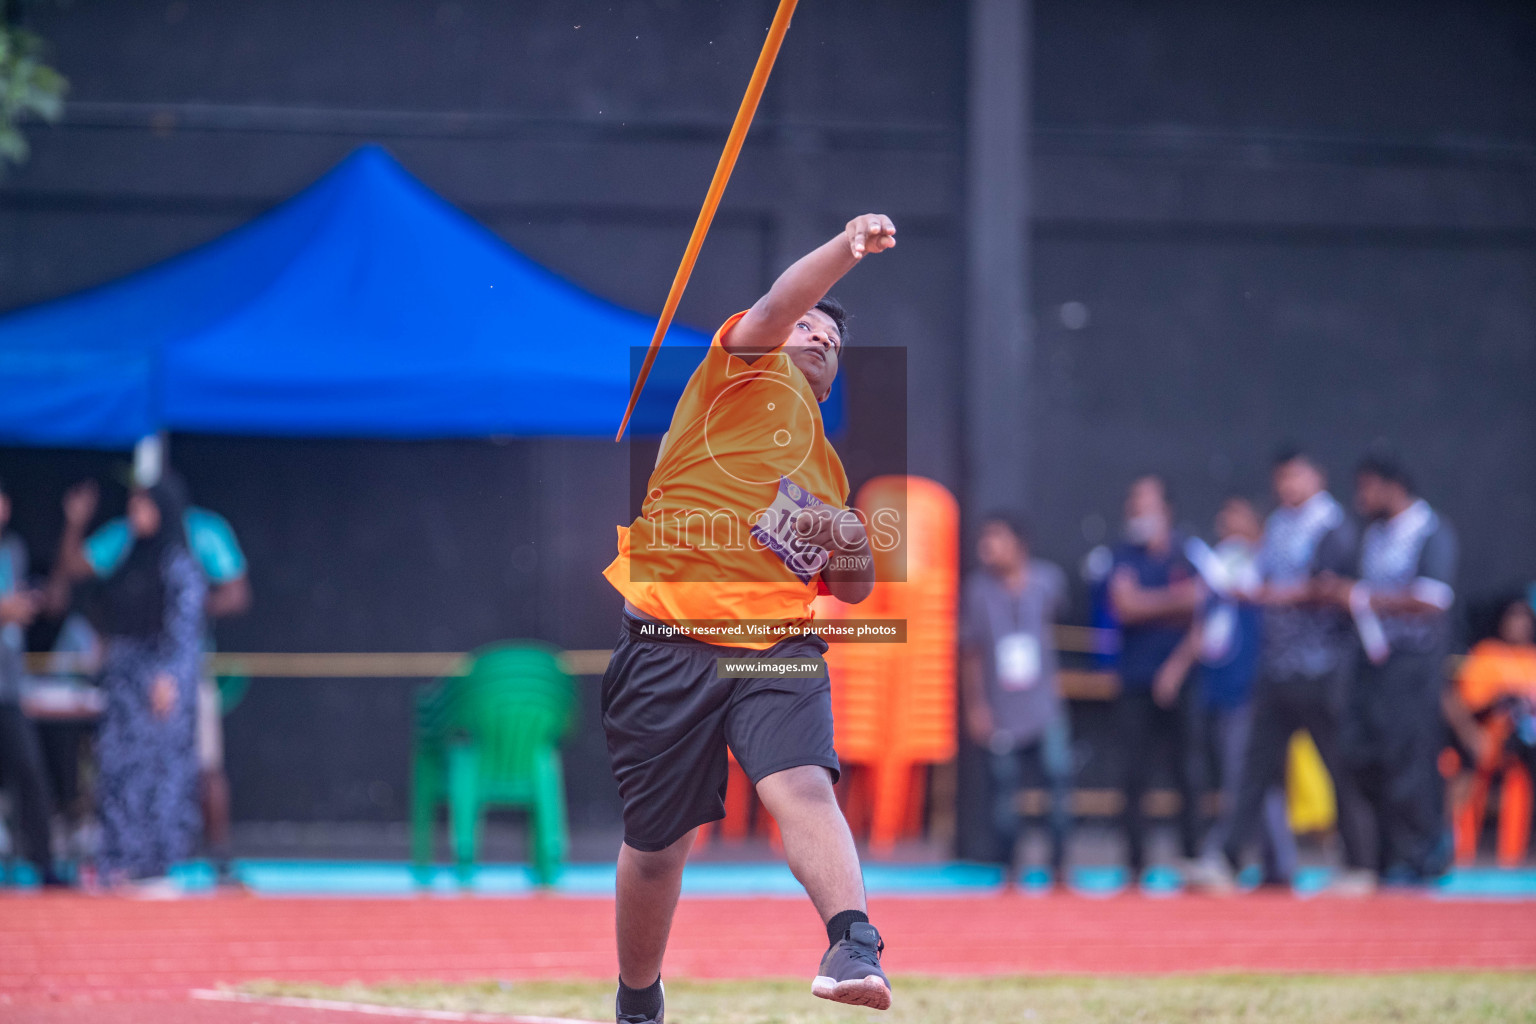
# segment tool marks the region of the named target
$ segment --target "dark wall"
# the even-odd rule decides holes
[[[1228,489],[1263,494],[1266,456],[1283,437],[1314,444],[1341,484],[1358,453],[1380,437],[1402,446],[1428,494],[1462,529],[1469,591],[1536,574],[1536,11],[1527,4],[1037,1],[1034,6],[1032,507],[1042,554],[1070,565],[1114,528],[1121,490],[1133,474],[1161,469],[1178,485],[1186,521],[1202,527]],[[33,131],[34,160],[0,184],[0,310],[103,282],[212,238],[299,190],[363,141],[382,141],[416,174],[534,258],[596,292],[636,309],[655,310],[665,293],[773,6],[770,2],[502,4],[357,1],[234,4],[81,0],[30,14],[74,84],[66,123]],[[617,598],[597,578],[626,507],[628,460],[606,440],[412,445],[176,439],[176,457],[202,500],[232,518],[251,555],[257,611],[222,632],[226,649],[460,649],[503,635],[537,635],[576,649],[610,643]],[[908,349],[908,463],[913,471],[961,487],[965,5],[952,2],[820,0],[801,9],[680,314],[704,330],[753,300],[780,267],[856,213],[880,208],[900,223],[902,246],[840,285],[858,341]],[[260,685],[228,722],[238,814],[246,819],[401,816],[409,683],[277,681]],[[3,452],[0,469],[18,491],[18,517],[47,548],[63,478],[100,459]],[[571,780],[577,815],[612,816],[612,795],[590,709]]]
[[[1037,505],[1043,534],[1069,550],[1102,537],[1128,477],[1156,469],[1173,478],[1189,522],[1203,528],[1223,491],[1265,494],[1265,458],[1282,438],[1315,447],[1344,491],[1351,466],[1368,445],[1382,440],[1401,448],[1428,496],[1462,528],[1465,587],[1476,591],[1536,573],[1536,219],[1536,9],[1526,4],[1147,3],[1037,3],[1035,236]]]

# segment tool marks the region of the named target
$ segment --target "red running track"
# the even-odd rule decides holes
[[[0,1020],[140,1020],[128,1007],[143,1007],[146,1019],[172,1020],[164,1001],[185,1001],[190,990],[263,978],[331,983],[361,980],[614,977],[611,900],[562,898],[285,899],[218,897],[162,902],[52,894],[0,898]],[[890,944],[885,961],[892,974],[1147,973],[1220,971],[1369,972],[1432,969],[1536,969],[1536,936],[1530,903],[1443,900],[1407,895],[1350,900],[1261,895],[1232,899],[1127,895],[1104,899],[1057,895],[882,899],[871,914]],[[804,899],[694,898],[679,907],[667,967],[669,975],[694,977],[811,976],[825,941],[820,925]],[[183,1020],[234,1020],[231,1007],[210,1005]],[[93,1016],[84,1004],[118,1004],[111,1016]],[[268,1020],[246,1007],[238,1020]],[[333,1015],[299,1015],[320,1024]]]

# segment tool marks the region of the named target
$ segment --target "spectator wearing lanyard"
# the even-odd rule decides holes
[[[221,883],[230,881],[230,795],[224,763],[221,697],[215,679],[204,669],[200,674],[197,690],[196,733],[204,834]],[[205,508],[189,505],[184,514],[185,539],[194,560],[209,586],[204,611],[208,621],[243,614],[251,606],[246,560],[232,528],[223,517]],[[108,579],[124,564],[134,541],[126,516],[113,518],[82,539],[83,530],[96,509],[97,491],[95,484],[87,481],[72,489],[66,503],[74,502],[79,526],[66,525],[61,563],[72,579]],[[211,628],[204,635],[205,653],[215,649]]]
[[[1459,550],[1452,528],[1416,493],[1411,478],[1394,456],[1373,455],[1362,461],[1356,473],[1356,507],[1368,523],[1360,547],[1356,582],[1335,587],[1335,596],[1353,615],[1365,656],[1349,706],[1347,749],[1378,835],[1377,866],[1385,882],[1416,885],[1440,875],[1449,863],[1450,846],[1444,825],[1444,784],[1437,765],[1443,738],[1442,692],[1445,686],[1445,660],[1450,648],[1450,612]]]
[[[28,557],[24,541],[13,531],[6,530],[10,517],[10,500],[0,483],[0,774],[13,794],[18,818],[20,845],[23,856],[35,866],[45,887],[64,884],[54,869],[51,841],[53,801],[36,726],[24,713],[20,701],[25,652],[24,631],[39,609],[39,596],[27,587]]]
[[[968,577],[962,601],[961,626],[962,653],[961,674],[968,735],[987,752],[992,785],[992,822],[1009,887],[1017,880],[1016,852],[1021,823],[1018,802],[1026,762],[1034,762],[1048,785],[1050,800],[1051,867],[1057,886],[1063,885],[1070,818],[1071,747],[1069,723],[1060,692],[1052,628],[1065,597],[1066,581],[1063,571],[1053,563],[1031,558],[1026,531],[1018,517],[1000,513],[983,520],[976,548],[982,570]]]
[[[1108,593],[1121,633],[1119,668],[1121,688],[1115,711],[1123,765],[1124,820],[1129,868],[1134,885],[1145,868],[1145,828],[1142,803],[1158,746],[1173,770],[1180,796],[1180,845],[1185,861],[1194,861],[1199,854],[1201,789],[1199,765],[1191,735],[1194,704],[1193,687],[1182,687],[1167,706],[1152,693],[1158,673],[1185,639],[1203,592],[1172,525],[1172,511],[1163,479],[1146,475],[1130,485],[1125,507],[1125,542],[1116,548]]]

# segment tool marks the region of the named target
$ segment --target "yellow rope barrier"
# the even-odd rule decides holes
[[[222,652],[212,656],[212,671],[218,675],[240,675],[256,678],[433,678],[457,673],[467,658],[466,652]],[[1076,653],[1094,653],[1112,632],[1088,627],[1058,626],[1055,633],[1058,650]],[[563,652],[561,657],[565,670],[574,675],[602,675],[612,652],[607,649],[578,649]],[[53,655],[41,652],[28,654],[28,672],[40,675],[49,673]]]

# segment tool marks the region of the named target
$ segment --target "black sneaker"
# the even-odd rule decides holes
[[[859,922],[851,925],[845,938],[832,946],[822,958],[817,977],[813,981],[812,994],[839,1003],[867,1006],[879,1010],[887,1010],[891,1004],[890,984],[880,965],[880,958],[884,945],[877,930],[871,924]]]
[[[654,1016],[647,1016],[643,1014],[635,1013],[626,1014],[620,1010],[617,993],[615,999],[615,1014],[616,1024],[664,1024],[664,984],[661,992],[662,1004],[657,1010]]]

